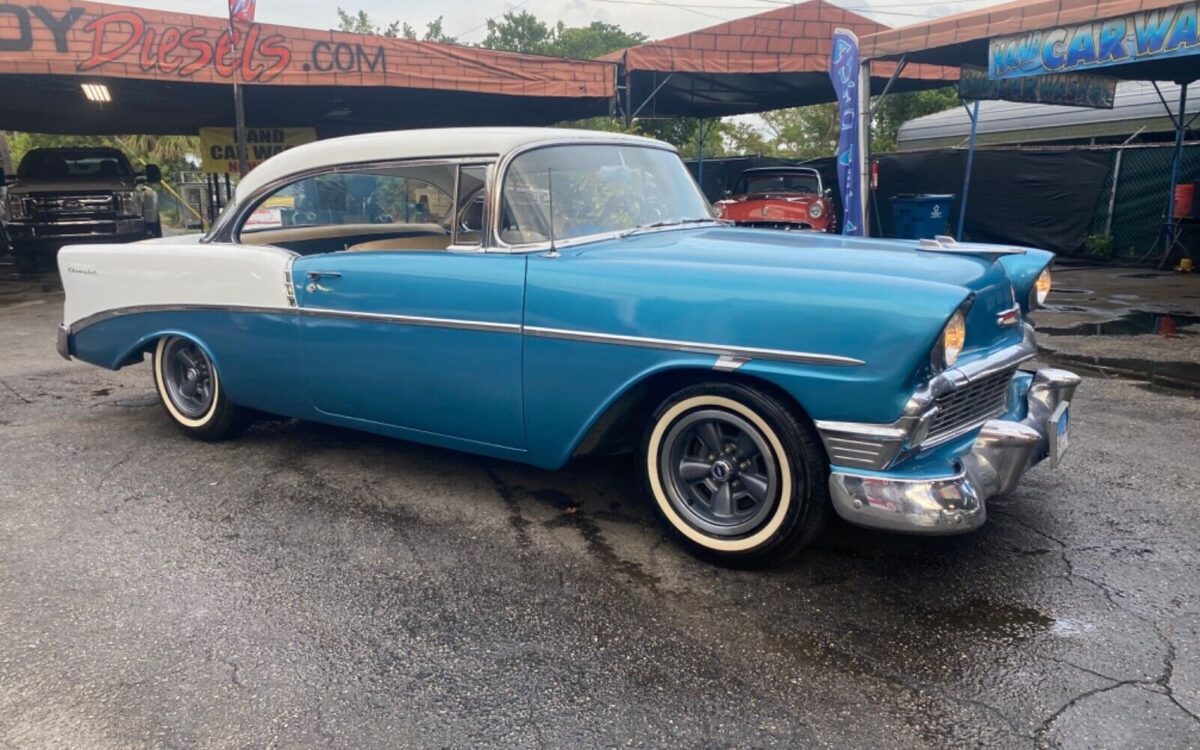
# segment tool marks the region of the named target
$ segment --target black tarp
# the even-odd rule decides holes
[[[1013,149],[984,149],[976,153],[965,225],[964,240],[1032,246],[1070,255],[1079,253],[1089,232],[1110,166],[1110,156],[1106,151],[1076,150],[1037,151]],[[967,151],[960,149],[879,155],[879,188],[874,192],[871,220],[877,236],[893,236],[891,197],[900,194],[961,192]],[[744,168],[794,161],[725,159],[704,162],[704,191],[714,201]],[[826,185],[836,185],[832,157],[804,162],[820,171]],[[956,199],[951,211],[949,232],[953,234],[960,208]]]

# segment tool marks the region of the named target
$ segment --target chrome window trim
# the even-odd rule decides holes
[[[550,242],[510,244],[500,238],[500,228],[503,186],[512,162],[521,155],[545,148],[576,145],[619,146],[653,149],[670,152],[679,157],[679,150],[670,144],[658,142],[633,142],[616,138],[581,137],[577,138],[559,138],[526,144],[509,152],[501,157],[497,165],[492,194],[489,199],[492,210],[489,231],[492,242],[490,246],[497,252],[504,252],[512,254],[545,252],[550,250]],[[555,239],[555,248],[565,248],[619,237],[630,229],[620,230],[564,239]],[[655,228],[659,230],[689,228],[708,225],[687,225]],[[701,198],[708,202],[697,184],[696,189]]]
[[[263,185],[243,201],[234,200],[230,205],[235,209],[222,214],[211,230],[201,241],[205,243],[215,242],[240,243],[240,233],[237,229],[259,204],[276,191],[291,184],[320,175],[394,168],[408,166],[460,165],[465,163],[475,165],[493,165],[500,156],[496,152],[472,155],[352,162],[335,165],[325,165],[295,172]]]

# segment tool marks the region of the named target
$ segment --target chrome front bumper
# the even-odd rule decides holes
[[[953,470],[944,474],[919,470],[914,476],[901,471],[883,472],[834,469],[830,479],[831,496],[836,512],[852,524],[900,532],[934,534],[955,534],[974,530],[986,521],[986,499],[1010,492],[1029,468],[1052,454],[1055,433],[1050,421],[1061,404],[1069,403],[1080,380],[1076,374],[1060,369],[1043,369],[1035,372],[1024,393],[1024,405],[1016,404],[1005,417],[984,422],[969,449],[946,458]],[[1017,374],[1013,378],[1030,379],[1028,375]]]

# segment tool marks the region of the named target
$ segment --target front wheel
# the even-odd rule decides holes
[[[177,335],[160,338],[154,354],[153,367],[156,387],[164,408],[177,426],[191,438],[208,441],[216,441],[231,437],[242,431],[249,423],[249,413],[230,402],[223,391],[218,373],[207,353],[194,341]]]
[[[722,564],[753,566],[779,562],[796,553],[819,533],[829,515],[828,462],[811,425],[790,406],[759,390],[731,383],[710,383],[688,387],[669,398],[655,411],[644,436],[641,454],[642,474],[661,521],[695,554]]]

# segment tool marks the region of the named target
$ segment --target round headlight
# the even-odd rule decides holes
[[[1050,269],[1046,268],[1040,273],[1035,282],[1031,296],[1030,303],[1030,309],[1044,305],[1052,288],[1052,281]]]
[[[824,212],[822,205],[819,203],[812,203],[808,209],[808,214],[811,219],[820,219]]]
[[[960,310],[953,315],[942,332],[940,347],[945,367],[952,367],[956,362],[964,346],[966,330],[964,316]]]

